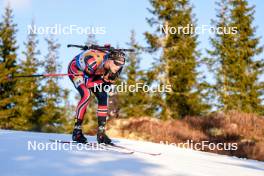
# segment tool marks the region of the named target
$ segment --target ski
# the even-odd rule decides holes
[[[79,143],[75,141],[69,141],[59,140],[49,139],[50,142],[56,142],[64,144],[66,143],[67,144],[72,144],[76,145],[79,144],[83,145],[87,145],[92,148],[92,147],[97,148],[102,150],[107,151],[115,152],[123,154],[133,154],[134,152],[135,151],[131,151],[124,148],[120,148],[118,149],[123,149],[121,150],[117,150],[118,148],[113,148],[111,145],[99,144],[96,142]]]
[[[112,149],[115,148],[119,149],[126,150],[126,152],[123,152],[127,154],[139,153],[148,155],[155,156],[161,155],[161,153],[155,153],[143,151],[134,149],[120,145],[114,144],[116,143],[108,144],[99,144],[96,142],[88,142],[83,144],[95,147],[97,146],[101,147],[105,147],[103,148],[107,147],[108,148],[105,148],[110,150]],[[78,142],[74,141],[68,141],[58,140],[54,140],[50,139],[51,142],[57,142],[55,141],[62,143],[67,143],[78,144]],[[112,148],[110,149],[110,147]]]
[[[138,153],[145,154],[153,156],[157,156],[162,154],[161,153],[157,153],[147,152],[139,150],[134,149],[119,145],[112,143],[114,144],[107,144],[109,145],[113,147],[114,147],[127,150],[132,151]]]

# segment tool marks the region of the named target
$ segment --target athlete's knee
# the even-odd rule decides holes
[[[86,88],[87,87],[83,84],[79,86],[78,85],[77,90],[78,90],[80,94],[82,99],[88,99],[90,96],[90,90]]]

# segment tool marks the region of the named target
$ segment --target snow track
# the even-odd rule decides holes
[[[158,156],[151,156],[139,153],[135,153],[131,155],[127,155],[110,151],[80,150],[68,150],[70,151],[61,150],[57,151],[53,150],[37,150],[39,151],[28,150],[28,141],[40,143],[49,143],[49,139],[71,140],[71,136],[67,134],[41,133],[13,131],[0,130],[0,176],[60,176],[64,175],[69,176],[83,175],[90,176],[231,176],[235,175],[240,176],[264,176],[264,162],[249,160],[203,152],[196,151],[158,144],[121,139],[114,139],[118,144],[140,150],[151,152],[161,152],[162,154]],[[88,137],[88,141],[95,141],[95,137]]]

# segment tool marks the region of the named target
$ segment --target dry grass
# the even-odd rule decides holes
[[[249,158],[264,161],[264,118],[251,114],[241,113],[232,111],[225,114],[221,113],[215,113],[203,117],[199,116],[195,117],[186,117],[182,120],[173,120],[163,121],[147,117],[124,119],[114,119],[109,122],[108,127],[108,132],[111,136],[128,138],[132,139],[152,141],[154,142],[167,141],[170,143],[176,143],[185,142],[192,139],[195,143],[203,141],[208,141],[212,143],[237,143],[238,149],[234,151],[230,150],[228,151],[216,150],[212,151],[208,149],[204,150],[211,152],[236,156],[245,158]]]
[[[179,142],[190,139],[196,139],[200,140],[205,139],[204,134],[198,130],[192,129],[186,122],[173,120],[163,122],[161,120],[145,117],[137,119],[122,119],[112,120],[110,123],[110,127],[108,132],[115,136],[120,137],[126,137],[134,139],[149,140],[156,142],[165,140],[169,142]]]

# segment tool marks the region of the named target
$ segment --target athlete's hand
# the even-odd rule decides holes
[[[111,84],[115,83],[115,80],[110,80],[109,77],[109,73],[103,76],[103,81],[109,83],[113,83]]]

